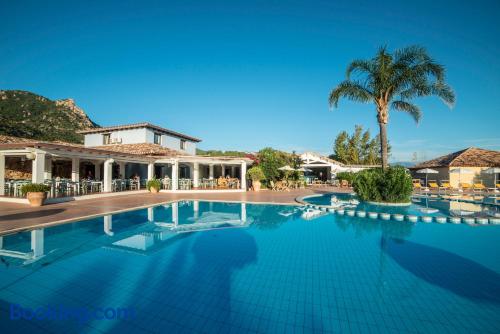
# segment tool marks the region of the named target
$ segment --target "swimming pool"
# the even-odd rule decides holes
[[[0,269],[0,333],[46,331],[62,333],[77,332],[162,332],[198,332],[209,333],[232,332],[286,333],[293,332],[382,332],[416,332],[431,333],[500,332],[500,227],[444,224],[418,224],[357,218],[325,213],[310,220],[304,219],[304,207],[257,204],[183,201],[69,224],[10,235],[2,237]],[[88,308],[134,308],[135,316],[129,319],[53,320],[9,320],[12,303],[27,308],[38,308],[46,305]]]
[[[354,201],[351,206],[349,202],[358,197],[351,193],[327,193],[329,194],[315,195],[302,198],[306,202],[315,205],[328,206],[335,203],[335,199],[345,203],[354,210],[361,210],[367,212],[371,212],[395,214],[437,217],[464,217],[487,218],[500,218],[500,198],[466,195],[462,196],[420,195],[412,197],[410,205],[404,206],[393,206],[377,205],[364,202]]]

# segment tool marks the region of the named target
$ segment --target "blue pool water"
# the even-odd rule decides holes
[[[496,199],[483,197],[479,200],[469,196],[461,198],[443,198],[439,196],[414,196],[411,205],[405,206],[392,206],[376,205],[364,202],[359,202],[359,204],[353,205],[353,209],[371,212],[424,216],[464,216],[483,217],[487,218],[492,217],[500,217],[500,199]],[[327,193],[329,194],[317,195],[304,198],[305,202],[315,205],[330,205],[332,202],[332,196],[341,201],[347,201],[358,198],[352,194],[340,193]]]
[[[416,224],[349,217],[327,214],[308,220],[302,218],[303,212],[299,207],[232,203],[218,203],[186,201],[27,232],[4,236],[0,253],[0,333],[33,333],[38,332],[77,333],[170,333],[185,332],[208,333],[315,333],[500,333],[500,226],[476,226],[445,224]],[[18,304],[24,308],[39,308],[47,305],[94,310],[98,308],[132,308],[136,316],[126,319],[77,321],[73,320],[10,320],[11,304]]]

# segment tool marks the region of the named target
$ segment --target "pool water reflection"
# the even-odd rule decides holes
[[[455,216],[460,217],[466,216],[475,217],[483,217],[487,218],[492,217],[500,217],[500,201],[493,197],[465,196],[458,197],[452,196],[425,195],[412,197],[410,205],[404,206],[393,206],[377,205],[358,201],[356,196],[351,194],[339,193],[331,193],[317,196],[312,196],[304,198],[305,202],[315,205],[328,205],[335,204],[336,200],[343,202],[347,202],[347,206],[353,209],[369,212],[409,215],[439,217]]]
[[[500,332],[500,258],[498,250],[500,226],[473,227],[465,225],[416,224],[366,219],[325,214],[310,220],[304,220],[302,207],[194,201],[181,201],[160,206],[102,217],[80,222],[5,236],[0,239],[0,332],[33,333],[42,330],[54,332],[214,332],[388,332]],[[71,321],[40,320],[36,321],[9,321],[9,306],[12,302],[29,308],[50,305],[97,307],[134,307],[137,315],[133,320],[92,320],[82,325]]]

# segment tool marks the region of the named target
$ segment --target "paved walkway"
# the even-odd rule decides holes
[[[189,199],[224,201],[240,201],[258,203],[297,204],[295,197],[338,191],[347,191],[343,189],[328,187],[316,187],[286,192],[277,192],[265,190],[258,192],[222,193],[174,193],[163,193],[155,194],[143,193],[68,202],[48,205],[37,208],[30,207],[24,204],[8,203],[0,203],[0,235],[12,233],[37,227],[43,227],[76,221],[101,215],[145,207],[176,200]]]

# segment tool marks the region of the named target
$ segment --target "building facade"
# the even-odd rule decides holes
[[[248,165],[253,163],[252,159],[239,157],[213,157],[196,155],[196,147],[200,139],[147,123],[132,124],[91,129],[80,131],[84,136],[84,145],[56,142],[49,142],[12,137],[0,136],[0,199],[19,196],[19,182],[46,183],[55,188],[54,193],[71,197],[85,193],[82,184],[94,183],[98,185],[97,192],[110,193],[119,190],[121,182],[139,180],[132,190],[144,189],[147,180],[154,178],[162,179],[163,191],[185,191],[214,190],[247,191],[246,173]],[[61,179],[68,184],[60,191]]]
[[[492,167],[500,167],[500,152],[492,150],[471,147],[466,149],[455,152],[445,155],[420,163],[415,166],[410,168],[413,178],[425,179],[425,175],[418,172],[419,170],[427,168],[432,169],[438,173],[428,174],[428,180],[440,182],[449,181],[450,185],[455,188],[459,188],[461,183],[473,184],[474,183],[482,183],[487,187],[495,187],[494,181],[495,175],[485,171]]]

